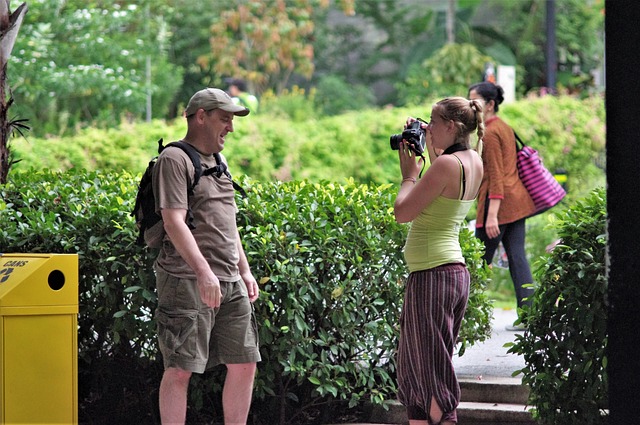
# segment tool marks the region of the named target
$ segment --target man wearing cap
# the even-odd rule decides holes
[[[217,365],[226,364],[227,370],[222,397],[225,425],[246,424],[251,402],[256,365],[260,358],[253,304],[259,294],[257,283],[249,267],[236,224],[235,195],[231,180],[226,176],[207,175],[201,178],[190,198],[186,195],[195,171],[192,162],[182,149],[169,148],[162,151],[154,168],[153,187],[157,209],[162,216],[166,234],[155,265],[158,300],[156,315],[159,343],[165,369],[160,387],[159,402],[162,424],[184,424],[186,419],[187,391],[192,372],[201,373]],[[233,131],[233,117],[249,115],[249,109],[234,103],[224,91],[216,88],[208,88],[195,93],[186,107],[187,132],[183,140],[193,146],[200,154],[203,169],[216,165],[214,154],[223,150],[227,134]],[[190,202],[194,228],[185,223]]]

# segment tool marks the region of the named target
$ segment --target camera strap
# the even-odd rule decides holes
[[[468,148],[464,146],[464,145],[460,143],[457,143],[450,146],[446,149],[444,150],[442,154],[452,154],[459,151],[467,150]]]
[[[419,155],[422,160],[422,168],[420,172],[418,177],[421,178],[426,166],[426,157],[425,159],[424,155]]]

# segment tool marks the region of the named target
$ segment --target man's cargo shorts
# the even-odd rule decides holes
[[[158,299],[158,307],[156,311],[156,318],[158,329],[159,348],[162,354],[165,368],[174,367],[197,373],[201,373],[219,364],[255,363],[261,360],[259,352],[257,328],[253,305],[249,300],[246,286],[242,280],[234,282],[220,282],[222,297],[220,308],[213,309],[202,302],[195,280],[177,278],[161,270],[156,270]]]

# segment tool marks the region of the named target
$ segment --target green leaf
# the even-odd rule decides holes
[[[321,382],[317,377],[313,376],[312,376],[307,379],[313,384],[319,386],[321,385]]]

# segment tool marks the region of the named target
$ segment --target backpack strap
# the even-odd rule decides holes
[[[209,175],[213,174],[217,177],[220,178],[223,174],[230,179],[235,190],[239,192],[244,199],[247,195],[244,189],[238,184],[233,180],[231,175],[226,164],[222,161],[220,153],[214,153],[214,157],[216,162],[216,166],[208,168],[204,170],[203,175]]]
[[[165,146],[162,145],[162,138],[158,142],[159,145],[158,150],[159,154],[168,147],[177,147],[184,151],[189,157],[193,165],[195,170],[192,185],[187,188],[187,194],[189,199],[193,195],[195,186],[198,184],[199,180],[203,173],[202,166],[199,154],[195,148],[188,143],[181,140],[169,143]],[[194,217],[190,205],[187,211],[186,223],[191,230],[195,229],[195,225],[193,223]]]
[[[161,138],[159,141],[159,154],[165,147],[173,146],[181,148],[190,158],[194,166],[195,170],[194,180],[192,185],[189,189],[188,195],[192,195],[195,187],[198,183],[201,176],[205,176],[214,175],[219,178],[224,174],[226,176],[231,180],[234,189],[240,193],[243,198],[247,196],[245,190],[233,180],[226,164],[222,161],[220,153],[214,153],[214,157],[216,162],[216,166],[207,168],[203,170],[201,163],[200,156],[196,149],[190,144],[181,140],[180,141],[172,142],[163,147]]]
[[[205,175],[214,175],[219,178],[224,174],[225,175],[230,178],[231,177],[226,164],[222,161],[220,153],[214,153],[214,158],[216,162],[215,166],[205,169],[203,173]]]
[[[194,189],[203,173],[200,156],[196,149],[188,143],[181,140],[179,141],[172,142],[164,146],[159,145],[159,153],[163,150],[168,147],[177,147],[183,150],[189,157],[194,167],[195,171],[193,181],[191,187],[188,188],[188,194],[189,196],[193,195]],[[163,140],[161,139],[159,143]]]

